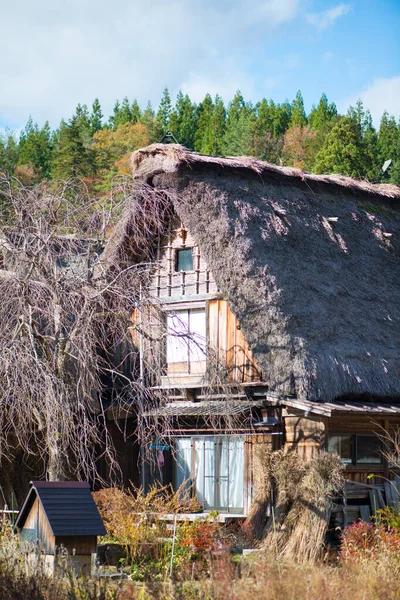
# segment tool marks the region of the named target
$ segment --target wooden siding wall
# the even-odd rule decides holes
[[[46,554],[52,554],[55,550],[55,538],[52,533],[48,520],[44,512],[41,504],[38,498],[36,498],[26,519],[22,532],[25,530],[35,530],[37,534],[37,538],[43,545]]]
[[[288,448],[296,450],[300,457],[307,461],[318,455],[319,451],[325,447],[325,422],[323,417],[314,416],[306,417],[299,414],[291,414],[288,410],[284,416],[285,430],[285,443]]]
[[[349,414],[334,414],[330,418],[314,416],[305,417],[286,409],[284,416],[285,428],[285,441],[286,447],[293,449],[305,460],[309,460],[318,455],[319,451],[327,449],[328,435],[352,435],[359,434],[384,436],[386,430],[389,434],[400,427],[400,418],[394,417],[385,419]],[[359,466],[346,464],[345,477],[352,481],[367,484],[382,484],[384,477],[391,477],[387,463],[384,459],[382,464]]]
[[[70,555],[82,555],[89,556],[97,551],[97,536],[56,536],[56,543],[57,547],[63,546],[67,550]]]
[[[166,359],[165,314],[161,308],[151,305],[143,305],[140,310],[136,308],[131,318],[134,324],[131,329],[131,333],[134,349],[132,353],[131,364],[132,371],[140,372],[140,361],[139,352],[142,345],[143,358],[146,368],[145,376],[146,380],[146,385],[151,386],[160,385],[160,377],[166,374]]]
[[[213,353],[227,380],[240,383],[262,381],[262,374],[256,363],[244,338],[236,317],[229,308],[227,301],[218,299],[208,301],[208,331],[211,354]]]
[[[185,381],[185,375],[175,374],[166,381],[166,338],[165,324],[166,312],[191,307],[206,308],[208,346],[210,350],[208,360],[209,372],[215,374],[223,381],[243,383],[262,381],[262,374],[255,361],[241,331],[237,320],[225,300],[220,299],[220,292],[211,273],[190,233],[179,220],[175,219],[171,224],[168,234],[159,240],[157,252],[157,266],[150,285],[150,297],[160,301],[160,304],[144,306],[141,311],[136,310],[132,316],[132,320],[135,325],[131,330],[133,342],[137,350],[142,345],[143,357],[148,366],[146,376],[148,386],[159,386],[164,375],[163,386],[173,386],[179,383],[189,384],[191,380]],[[176,260],[176,250],[193,247],[193,271],[177,272],[175,268]],[[139,368],[137,355],[133,351],[131,363],[132,367]],[[137,324],[144,333],[141,340]],[[162,300],[169,301],[163,304]]]
[[[218,292],[218,288],[212,274],[202,256],[199,248],[190,233],[179,220],[175,219],[170,225],[168,233],[158,241],[157,254],[157,267],[151,283],[150,292],[152,297],[163,298],[208,294]],[[176,250],[193,248],[193,271],[176,271]]]
[[[237,320],[224,299],[206,300],[207,329],[208,345],[210,349],[208,359],[211,373],[216,374],[223,381],[245,383],[262,381],[262,374],[244,338]],[[149,306],[144,307],[141,312],[137,311],[132,315],[132,320],[146,333],[142,337],[142,342],[144,359],[148,366],[147,379],[149,385],[159,385],[160,377],[166,374],[165,331],[165,311],[179,309],[179,303],[173,307],[165,306],[163,311],[157,307]],[[140,343],[140,335],[137,327],[132,327],[132,337],[134,345],[139,349]],[[175,374],[173,380],[174,384],[179,378],[179,374]]]

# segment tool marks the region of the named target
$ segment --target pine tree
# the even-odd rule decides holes
[[[168,129],[169,125],[169,119],[171,114],[172,108],[170,96],[167,86],[163,91],[162,99],[161,99],[159,107],[157,114],[157,120],[159,123],[163,132],[166,133]]]
[[[76,108],[75,114],[74,116],[81,135],[83,139],[87,142],[89,142],[91,135],[91,122],[89,112],[86,104],[80,105],[79,103]]]
[[[378,153],[380,162],[382,167],[385,161],[390,160],[393,162],[390,170],[392,170],[393,166],[400,157],[400,128],[398,128],[395,118],[392,115],[391,118],[386,110],[382,116],[380,124],[378,147]]]
[[[279,104],[275,105],[274,128],[274,137],[285,135],[283,134],[288,130],[290,123],[292,113],[292,109],[291,105],[287,100],[283,104]]]
[[[116,124],[115,122],[115,127],[117,128],[121,125],[123,125],[128,122],[132,120],[132,116],[130,104],[128,98],[125,96],[121,104],[120,110],[118,114],[118,118]]]
[[[223,150],[225,154],[232,155],[249,155],[254,154],[253,132],[255,127],[256,118],[254,108],[250,105],[247,106],[239,90],[230,104],[228,110],[225,132],[223,142]]]
[[[379,172],[378,145],[378,137],[373,126],[371,115],[369,111],[365,111],[361,100],[358,100],[355,107],[351,106],[348,111],[347,118],[353,122],[357,136],[357,143],[362,155],[362,167],[360,167],[359,175],[370,179],[375,180]]]
[[[198,105],[198,115],[197,130],[195,135],[194,148],[195,150],[204,154],[212,154],[214,149],[213,138],[213,129],[212,125],[214,110],[214,105],[210,94],[206,94],[205,99]]]
[[[114,130],[117,128],[116,122],[118,122],[118,115],[120,111],[120,104],[119,100],[116,100],[116,101],[113,108],[113,112],[111,116],[109,118],[109,127]]]
[[[0,172],[4,173],[8,176],[13,176],[18,163],[19,153],[19,146],[15,139],[14,135],[10,133],[6,133],[4,134],[0,134]]]
[[[297,93],[295,98],[291,106],[291,112],[290,127],[303,127],[307,125],[307,118],[304,106],[303,98],[300,89]]]
[[[153,109],[150,101],[148,101],[146,108],[140,118],[140,123],[144,125],[148,132],[150,143],[158,142],[161,140],[163,133],[160,124],[157,120]]]
[[[390,171],[390,182],[391,182],[400,186],[400,158],[397,158],[391,166]],[[399,140],[399,147],[400,145],[400,138]]]
[[[337,116],[337,109],[335,103],[329,103],[327,97],[324,92],[321,97],[317,107],[313,106],[308,118],[308,123],[311,128],[316,131],[322,131],[326,132],[330,127],[330,126]]]
[[[184,95],[181,91],[178,94],[174,109],[171,111],[169,119],[169,129],[174,135],[178,142],[190,149],[194,148],[195,135],[197,124],[196,106],[191,101],[188,95]]]
[[[364,162],[364,168],[365,176],[372,181],[376,181],[380,170],[378,143],[378,135],[373,125],[372,119],[369,109],[365,113],[363,122],[362,131]]]
[[[244,99],[240,91],[238,90],[235,95],[231,103],[229,104],[227,116],[227,128],[233,123],[237,123],[241,114],[246,107]]]
[[[102,129],[102,122],[103,116],[100,103],[98,99],[96,98],[93,103],[92,107],[92,111],[90,117],[90,132],[92,136],[98,131]]]
[[[52,172],[54,177],[60,179],[67,179],[70,177],[89,177],[95,175],[95,156],[93,150],[85,146],[77,117],[74,115],[68,124],[62,122],[58,133],[53,155]]]
[[[213,127],[213,154],[218,156],[222,154],[223,148],[223,141],[225,133],[226,123],[226,112],[223,100],[217,93],[214,103],[213,120],[212,119]]]
[[[20,150],[18,164],[31,167],[34,174],[35,181],[39,181],[45,178],[50,177],[52,148],[52,135],[48,121],[43,128],[39,129],[38,124],[33,122],[30,117],[24,131],[20,139]]]
[[[240,114],[235,124],[232,120],[229,126],[227,125],[224,137],[224,153],[233,156],[250,156],[255,154],[253,134],[254,130],[255,118],[254,112],[250,110],[243,110]]]
[[[256,122],[256,130],[258,135],[262,136],[268,133],[272,135],[274,134],[274,126],[275,106],[272,100],[269,103],[264,97],[256,106],[256,113],[257,117]]]
[[[254,128],[254,139],[255,155],[259,158],[277,164],[282,164],[283,158],[282,154],[285,134],[288,130],[291,118],[291,105],[287,101],[282,104],[276,104],[271,100],[264,99],[256,106],[256,114],[257,116]]]
[[[310,145],[309,149],[306,169],[313,170],[315,159],[316,156],[324,144],[325,138],[336,122],[338,117],[336,105],[333,103],[329,103],[327,96],[323,93],[317,106],[313,105],[313,106],[308,118],[308,124],[313,133],[312,145]]]
[[[341,117],[328,134],[323,145],[316,158],[314,171],[318,173],[333,173],[357,177],[363,176],[365,172],[364,155],[362,146],[360,143],[360,135],[359,128],[355,120],[347,116],[348,117]]]
[[[142,112],[136,99],[134,99],[130,109],[132,123],[135,124],[139,122],[142,115]]]
[[[359,129],[361,137],[363,133],[364,122],[365,118],[365,113],[362,100],[358,100],[355,106],[350,106],[347,113],[347,117],[353,120],[357,125]]]

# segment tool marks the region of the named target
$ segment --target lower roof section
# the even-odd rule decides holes
[[[142,417],[160,417],[209,416],[238,415],[247,413],[253,409],[271,406],[277,406],[295,409],[311,414],[329,417],[334,413],[350,413],[362,415],[400,415],[400,403],[343,399],[332,402],[320,402],[300,400],[293,398],[272,398],[264,397],[263,399],[245,400],[217,400],[190,402],[172,402],[156,407],[151,407],[142,413]]]
[[[217,400],[213,401],[187,402],[174,402],[148,410],[142,413],[142,417],[170,417],[189,416],[236,415],[248,412],[254,408],[260,408],[266,405],[264,400],[242,401],[232,401]]]

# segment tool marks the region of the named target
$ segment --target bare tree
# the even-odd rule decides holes
[[[164,306],[149,296],[149,282],[154,273],[156,256],[152,254],[158,236],[162,236],[173,213],[173,199],[127,177],[116,181],[110,196],[100,199],[90,199],[82,182],[71,182],[26,188],[18,182],[0,178],[0,258],[2,262],[0,273],[0,462],[12,461],[16,448],[40,460],[46,477],[52,481],[72,476],[97,479],[96,462],[100,451],[110,467],[110,475],[117,478],[119,469],[106,423],[105,402],[112,402],[120,414],[137,415],[136,435],[145,450],[156,439],[168,437],[177,425],[173,417],[152,418],[151,411],[168,401],[168,393],[155,385],[164,369],[162,347],[171,331],[167,331]],[[216,369],[216,349],[208,348],[200,340],[200,345],[208,355],[207,383],[202,391],[203,398],[222,397],[229,402],[243,392],[235,385],[224,386],[227,378]],[[231,430],[243,423],[243,417],[219,410],[214,413],[210,405],[210,415],[202,415],[214,429],[227,424]],[[149,327],[142,315],[150,313],[154,323]],[[126,348],[118,359],[115,349]]]
[[[122,343],[129,342],[132,313],[143,300],[144,282],[151,267],[144,254],[151,236],[162,226],[167,203],[147,191],[145,198],[138,194],[136,183],[126,180],[117,181],[110,196],[101,200],[89,199],[82,183],[72,182],[53,185],[52,189],[40,187],[26,189],[18,181],[0,180],[0,203],[2,229],[0,243],[3,267],[0,273],[0,460],[12,459],[13,451],[18,448],[41,459],[48,479],[61,479],[72,474],[79,477],[95,477],[96,454],[100,447],[106,455],[112,470],[117,468],[105,421],[103,400],[109,393],[110,383],[122,378],[132,396],[142,396],[140,377],[126,376],[123,364],[112,364],[112,351]],[[133,246],[123,254],[108,251],[105,261],[102,256],[106,235],[129,212],[135,248],[143,253],[140,264],[131,261]]]

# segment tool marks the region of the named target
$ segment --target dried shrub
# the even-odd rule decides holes
[[[179,512],[194,512],[199,510],[200,506],[196,498],[192,497],[189,487],[184,483],[178,490],[174,491],[171,485],[163,486],[154,486],[145,494],[142,488],[137,488],[127,491],[116,488],[103,489],[93,494],[107,530],[106,542],[112,541],[125,546],[127,558],[130,563],[144,555],[150,555],[154,558],[158,558],[163,552],[164,539],[170,535],[166,522],[158,517],[162,514],[175,514]]]
[[[340,555],[342,561],[346,563],[350,561],[367,561],[365,560],[380,561],[384,560],[397,563],[397,565],[400,569],[400,533],[394,529],[387,529],[380,525],[359,521],[346,528],[342,536],[342,545]]]

